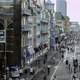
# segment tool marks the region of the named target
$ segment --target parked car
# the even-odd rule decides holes
[[[19,72],[20,72],[18,67],[12,66],[10,69],[10,73],[11,77],[16,78],[17,78],[21,75],[20,74]]]

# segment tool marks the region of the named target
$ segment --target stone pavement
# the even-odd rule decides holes
[[[54,80],[72,80],[72,76],[73,72],[71,73],[67,67],[66,68],[65,61],[64,61],[62,62],[57,66],[55,67],[57,67],[56,70],[56,72],[55,70],[53,74],[55,77],[56,75],[56,79]],[[80,77],[80,73],[79,70],[76,74],[79,79]],[[53,76],[52,77],[50,80],[53,80]],[[76,80],[77,80],[77,79],[76,78]]]
[[[66,67],[64,62],[62,62],[59,66],[55,74],[57,79],[58,80],[71,80],[71,74],[67,68]]]
[[[50,75],[48,75],[47,72],[47,66],[50,65],[51,65],[50,72],[51,75],[55,69],[54,66],[55,66],[59,63],[61,54],[57,52],[51,51],[47,53],[47,57],[48,56],[46,65],[45,66],[42,62],[44,59],[44,57],[40,57],[40,63],[43,64],[40,69],[40,66],[38,70],[39,70],[35,75],[34,74],[32,79],[28,79],[31,80],[43,80],[43,78],[46,74],[47,78],[47,80],[50,80],[48,79],[52,76]],[[37,62],[33,62],[33,65],[31,66],[38,67],[40,65],[35,63]],[[55,59],[55,65],[53,62],[53,56]],[[42,68],[42,66],[43,66],[43,67]],[[31,76],[30,75],[30,77],[31,77]]]

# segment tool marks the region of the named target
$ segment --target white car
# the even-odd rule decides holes
[[[18,67],[11,67],[11,72],[10,70],[11,76],[12,77],[16,78],[20,76],[20,75]]]

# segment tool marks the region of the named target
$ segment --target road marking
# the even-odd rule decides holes
[[[60,60],[59,64],[56,66],[53,74],[50,79],[51,80],[53,80],[55,74],[58,69],[59,65],[63,62],[64,64],[65,60],[65,59],[61,60]],[[64,55],[67,55],[67,49],[65,53]]]
[[[61,64],[62,60],[61,60],[57,66],[56,65],[55,70],[53,74],[50,79],[51,80],[53,80],[55,74],[58,69],[59,65]]]

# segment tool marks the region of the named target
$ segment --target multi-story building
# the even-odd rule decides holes
[[[70,24],[70,20],[68,16],[63,17],[65,18],[64,21],[64,31],[65,33],[69,32]]]
[[[36,1],[32,0],[28,1],[30,0],[27,0],[28,3],[26,5],[26,0],[25,0],[22,2],[22,14],[23,13],[24,13],[24,15],[22,15],[22,36],[21,40],[22,38],[21,44],[22,42],[22,55],[25,59],[23,60],[22,61],[22,65],[24,61],[25,60],[26,62],[26,63],[33,59],[33,55],[34,56],[39,53],[39,54],[41,53],[45,53],[47,52],[47,48],[49,48],[49,38],[50,40],[49,36],[50,38],[49,34],[50,36],[49,22],[48,11],[41,6],[44,6],[43,2],[42,4],[41,1],[37,0]],[[42,48],[44,49],[41,49],[40,47],[43,46]],[[25,8],[25,13],[23,11],[24,11],[24,9]],[[23,6],[26,6],[24,7]],[[26,26],[23,26],[24,25]]]
[[[69,17],[67,16],[62,16],[62,14],[60,12],[56,12],[55,15],[56,23],[57,27],[58,27],[60,28],[56,29],[65,33],[69,31],[70,24]],[[59,29],[60,29],[61,30],[59,30]]]
[[[51,0],[49,0],[45,2],[45,7],[48,11],[49,17],[49,24],[50,28],[49,26],[50,30],[50,47],[51,45],[50,49],[51,47],[54,48],[55,44],[55,35],[56,37],[55,25],[54,12],[54,3],[51,2]]]
[[[14,4],[13,0],[7,2],[6,0],[2,0],[4,1],[0,1],[0,26],[1,24],[0,29],[0,60],[1,58],[0,62],[0,66],[1,64],[0,68],[2,68],[3,65],[4,67],[4,69],[1,69],[0,70],[1,73],[5,73],[6,75],[6,71],[5,70],[7,66],[16,65],[20,67],[21,63],[20,59],[21,61],[21,50],[20,46],[21,40],[20,38],[21,36],[20,32],[21,34],[21,29],[20,24],[21,26],[20,22],[21,24],[21,18],[20,20],[21,16],[21,12],[18,12],[21,10],[20,6],[16,5],[19,4],[21,3]],[[17,9],[18,8],[18,11],[16,11]],[[14,6],[18,6],[16,7]],[[15,8],[15,11],[14,9]]]
[[[29,20],[29,18],[32,14],[31,13],[30,4],[29,0],[23,0],[21,4],[21,10],[22,8],[21,14],[22,12],[21,19],[21,26],[22,30],[21,35],[21,49],[22,59],[21,57],[22,61],[21,59],[22,65],[26,62],[24,62],[26,59],[28,48],[28,41],[29,37],[28,39],[29,36],[27,35],[31,34],[31,29],[32,25]],[[30,41],[30,43],[31,43],[31,42]],[[29,57],[29,56],[28,55],[28,57]]]
[[[60,33],[64,32],[64,18],[60,12],[56,12],[55,15],[56,22],[56,26],[57,34],[61,34]]]
[[[49,24],[49,20],[48,13],[46,9],[43,9],[42,12],[41,25],[41,42],[42,44],[46,44],[49,45],[49,37],[50,39],[49,33],[50,29]]]
[[[24,15],[22,15],[22,24],[26,26],[22,26],[23,31],[22,32],[22,36],[21,40],[22,38],[21,44],[22,42],[22,57],[24,57],[24,60],[22,60],[22,64],[24,64],[31,60],[32,60],[33,56],[34,54],[35,56],[35,49],[33,48],[38,48],[40,44],[41,39],[40,30],[41,29],[40,24],[40,14],[41,6],[39,1],[36,2],[33,0],[28,1],[30,0],[24,0],[22,3],[22,13],[24,13]],[[24,7],[25,9],[25,14],[24,11]]]
[[[64,16],[67,16],[67,4],[66,0],[56,0],[56,12],[62,12],[60,13]]]
[[[3,27],[0,27],[1,28],[0,33],[0,51],[1,53],[5,53],[5,48],[6,50],[7,57],[6,54],[7,60],[5,60],[9,63],[7,64],[18,64],[18,61],[20,61],[22,66],[29,61],[33,59],[34,55],[36,55],[36,53],[39,53],[40,56],[40,53],[46,53],[49,48],[50,44],[50,26],[49,22],[50,18],[49,13],[47,9],[45,9],[45,5],[38,0],[34,1],[36,0],[23,0],[21,4],[21,22],[20,20],[21,24],[21,27],[19,26],[21,29],[21,33],[20,31],[18,31],[22,34],[19,36],[15,34],[19,34],[17,29],[20,29],[16,27],[14,29],[13,13],[14,12],[15,14],[15,11],[13,9],[13,1],[9,3],[10,5],[11,6],[3,7],[1,5],[0,10],[0,25]],[[21,50],[18,50],[21,51],[21,55],[19,52],[16,53],[17,47],[18,49],[18,44],[17,44],[20,40],[18,40],[18,36],[21,40],[21,44],[20,42],[19,47],[21,47]],[[14,20],[16,20],[18,18],[17,16]],[[18,60],[18,56],[21,59],[19,60]],[[11,60],[8,59],[12,58],[11,59]],[[6,43],[6,47],[5,45]],[[13,56],[12,54],[13,52]],[[8,6],[8,3],[7,4]],[[17,22],[16,23],[17,25]],[[21,38],[20,37],[21,35]]]
[[[78,22],[74,21],[75,22],[70,22],[70,28],[69,26],[70,31],[71,31],[75,32],[80,31],[80,26]]]

